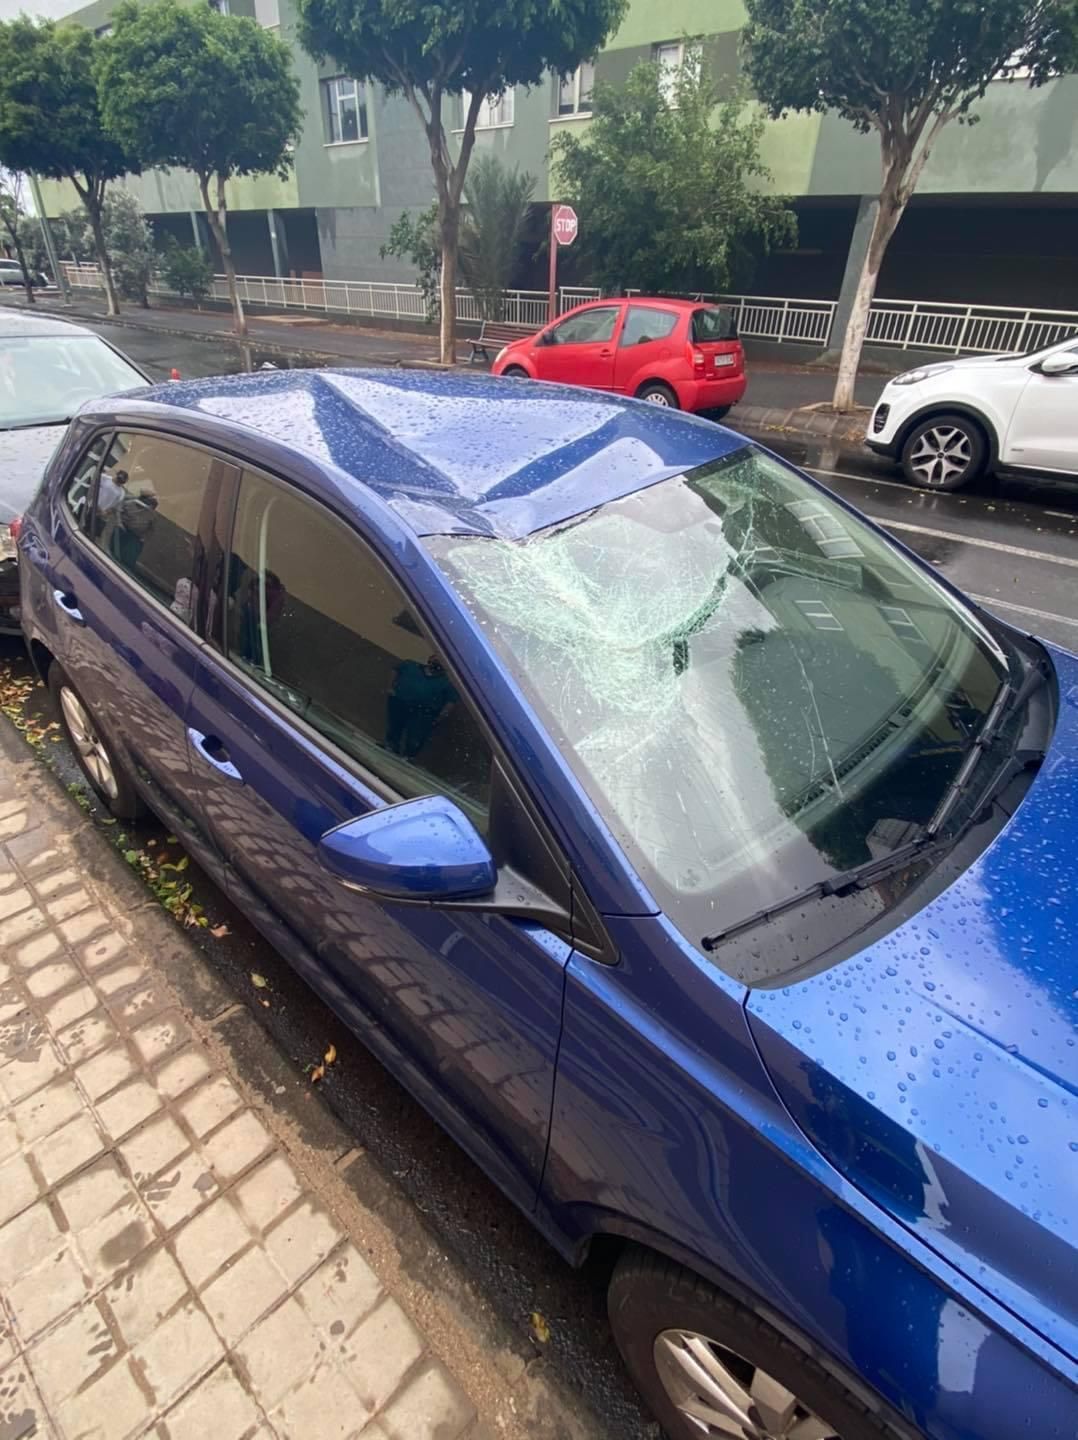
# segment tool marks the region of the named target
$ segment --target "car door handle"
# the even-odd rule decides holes
[[[602,348],[599,353],[600,358],[608,358],[612,355],[613,351],[609,348]]]
[[[54,592],[54,600],[61,610],[74,622],[80,626],[86,623],[81,611],[77,605],[74,595],[57,588]]]
[[[216,737],[208,736],[192,727],[187,730],[188,739],[206,761],[222,774],[235,781],[242,782],[242,775],[238,768],[230,761],[227,750]]]

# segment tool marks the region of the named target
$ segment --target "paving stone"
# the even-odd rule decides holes
[[[6,919],[24,910],[33,905],[33,897],[30,891],[24,887],[19,889],[0,892],[0,919]]]
[[[379,1417],[381,1425],[391,1440],[455,1440],[474,1417],[474,1409],[464,1393],[441,1366],[432,1365],[406,1385]]]
[[[213,1202],[203,1213],[197,1216],[176,1235],[174,1245],[175,1254],[192,1285],[200,1289],[209,1278],[251,1240],[250,1231],[229,1198],[222,1197]]]
[[[165,1002],[164,990],[154,982],[150,982],[113,999],[111,1003],[114,1012],[130,1023],[147,1017],[160,1009]]]
[[[271,1421],[280,1434],[289,1437],[317,1436],[319,1440],[349,1440],[361,1432],[366,1418],[365,1408],[343,1375],[331,1364],[322,1362],[313,1373],[287,1394],[277,1409],[272,1412]]]
[[[264,1244],[272,1259],[293,1285],[329,1253],[342,1237],[334,1222],[326,1212],[308,1199],[266,1234]]]
[[[111,1018],[103,1011],[99,1011],[56,1033],[56,1039],[69,1064],[74,1064],[96,1053],[116,1040],[118,1032]]]
[[[263,1231],[301,1195],[301,1186],[290,1165],[280,1154],[273,1156],[237,1185],[234,1194],[248,1219]]]
[[[97,1100],[116,1088],[136,1071],[135,1063],[126,1045],[121,1043],[99,1053],[79,1067],[75,1072],[77,1079],[92,1101]]]
[[[80,953],[83,965],[90,971],[95,971],[112,961],[124,951],[127,942],[117,932],[99,936],[84,946]]]
[[[149,973],[144,965],[137,961],[128,961],[95,977],[95,983],[100,991],[107,996],[112,996],[137,985],[145,980]]]
[[[159,1091],[170,1098],[178,1097],[211,1072],[210,1065],[204,1054],[199,1048],[192,1046],[165,1062],[155,1073],[155,1082]]]
[[[271,1409],[312,1370],[320,1352],[319,1338],[308,1317],[294,1299],[289,1298],[256,1326],[234,1351],[245,1366],[255,1391],[265,1409]]]
[[[150,1065],[171,1051],[177,1049],[192,1038],[190,1031],[182,1019],[176,1015],[160,1015],[148,1024],[139,1028],[133,1033],[132,1038],[144,1062]]]
[[[94,1010],[98,1004],[98,999],[92,988],[86,983],[76,989],[69,991],[51,1003],[45,1010],[45,1017],[54,1034]]]
[[[32,1372],[46,1402],[53,1410],[117,1354],[116,1343],[96,1305],[92,1303],[79,1308],[30,1346],[26,1352]]]
[[[0,1314],[0,1373],[15,1357],[16,1351],[9,1324],[4,1316]],[[0,1406],[0,1419],[4,1416],[4,1409]]]
[[[101,1122],[113,1139],[120,1139],[161,1107],[161,1098],[153,1086],[139,1077],[95,1105],[96,1111]]]
[[[20,1144],[14,1121],[11,1117],[0,1115],[0,1163],[18,1150]]]
[[[103,1148],[102,1138],[89,1114],[83,1112],[37,1144],[33,1149],[34,1158],[47,1184],[53,1186],[100,1154]]]
[[[47,922],[44,912],[36,907],[22,911],[10,918],[0,922],[0,952],[43,929]]]
[[[5,840],[18,835],[27,828],[28,816],[26,809],[22,807],[0,820],[0,838]]]
[[[205,1314],[190,1302],[151,1331],[134,1352],[160,1405],[167,1405],[224,1357],[223,1347]]]
[[[143,1431],[152,1414],[148,1401],[131,1373],[129,1361],[125,1359],[115,1365],[83,1391],[61,1403],[58,1409],[58,1417],[67,1435],[82,1440],[120,1440]]]
[[[22,1342],[27,1344],[42,1330],[86,1298],[88,1291],[81,1267],[76,1257],[66,1245],[62,1245],[53,1254],[32,1269],[25,1270],[18,1279],[5,1287],[5,1298],[14,1316]]]
[[[13,1113],[20,1134],[25,1142],[31,1142],[50,1133],[82,1110],[82,1100],[73,1082],[69,1079],[61,1079],[23,1100],[14,1108]]]
[[[139,1189],[161,1229],[166,1232],[173,1230],[206,1206],[219,1191],[219,1186],[203,1155],[196,1151],[191,1151],[156,1177],[140,1181]]]
[[[261,1122],[249,1111],[244,1111],[215,1133],[204,1145],[205,1152],[218,1176],[227,1180],[238,1174],[270,1147],[271,1139]]]
[[[287,1283],[260,1247],[255,1246],[230,1263],[223,1273],[202,1291],[201,1298],[218,1331],[229,1344],[235,1344],[245,1332],[287,1294]]]
[[[134,1262],[156,1237],[151,1221],[140,1206],[123,1205],[87,1225],[77,1236],[77,1243],[85,1266],[99,1285],[112,1280],[118,1271]]]
[[[103,1294],[128,1346],[136,1347],[189,1292],[186,1280],[175,1260],[165,1249],[159,1248],[145,1254],[106,1288]]]
[[[195,1134],[202,1138],[220,1125],[241,1106],[242,1100],[235,1088],[225,1076],[217,1075],[180,1103],[180,1112]]]
[[[31,995],[37,998],[44,998],[57,993],[75,983],[80,977],[77,969],[70,961],[60,960],[54,963],[41,966],[26,977],[25,984]],[[55,936],[47,936],[42,938],[55,940]]]
[[[43,1038],[43,1042],[38,1049],[27,1047],[0,1070],[0,1095],[4,1096],[9,1104],[13,1104],[39,1090],[62,1071],[63,1065],[50,1044]]]
[[[228,1364],[221,1364],[186,1395],[165,1417],[170,1440],[239,1440],[258,1422],[259,1414],[253,1401]]]
[[[40,898],[54,896],[63,890],[71,888],[79,884],[81,878],[77,870],[68,867],[53,872],[35,881],[33,886]]]
[[[296,1292],[305,1309],[324,1334],[334,1340],[344,1341],[381,1298],[383,1293],[380,1280],[350,1242],[327,1258]]]
[[[131,1211],[137,1210],[137,1197],[133,1185],[121,1172],[114,1156],[108,1155],[58,1188],[57,1198],[66,1221],[72,1230],[81,1231],[112,1210],[124,1205]]]
[[[17,947],[14,953],[15,964],[24,971],[34,968],[60,951],[60,939],[52,932],[46,932]]]
[[[168,1165],[174,1162],[190,1148],[190,1141],[170,1115],[165,1114],[151,1121],[133,1134],[119,1148],[127,1167],[139,1183],[157,1174]]]
[[[416,1363],[423,1351],[422,1337],[397,1303],[387,1296],[359,1326],[341,1350],[341,1367],[371,1413],[379,1410],[394,1392],[409,1369]]]
[[[65,940],[71,944],[76,944],[89,938],[97,931],[108,926],[108,919],[101,910],[95,907],[84,911],[60,923],[59,928]]]
[[[46,910],[53,922],[66,920],[82,911],[86,910],[91,904],[91,898],[85,890],[80,888],[59,896],[46,904]],[[41,887],[39,884],[38,889],[40,894]]]
[[[0,1283],[9,1284],[27,1269],[57,1250],[63,1243],[63,1235],[56,1223],[46,1202],[38,1201],[0,1227]],[[4,1172],[0,1171],[0,1196],[3,1192]]]
[[[22,1359],[16,1359],[0,1372],[0,1435],[5,1440],[42,1440],[50,1433],[43,1406],[27,1364]]]

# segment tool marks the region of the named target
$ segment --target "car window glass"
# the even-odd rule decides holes
[[[692,337],[696,343],[712,343],[735,340],[738,334],[735,319],[730,311],[716,307],[709,307],[694,311],[692,319]]]
[[[215,461],[210,453],[157,436],[117,433],[99,474],[91,539],[150,593],[187,624],[193,623],[193,585],[200,518]]]
[[[89,526],[94,481],[98,467],[108,447],[110,436],[106,433],[97,436],[78,461],[64,488],[64,502],[69,515],[80,530],[86,531]]]
[[[287,706],[399,793],[410,798],[435,791],[449,796],[465,808],[478,826],[486,823],[492,753],[434,647],[405,598],[370,551],[345,526],[315,504],[249,471],[242,479],[228,572],[228,655]]]
[[[612,306],[593,309],[568,318],[550,332],[553,343],[559,345],[610,341],[617,323],[618,309]]]
[[[0,428],[41,424],[67,423],[82,404],[92,399],[145,385],[145,379],[96,335],[67,335],[24,336],[6,337],[0,349]]]
[[[631,306],[628,311],[620,342],[621,347],[643,344],[668,337],[676,327],[678,319],[676,312],[640,306]]]

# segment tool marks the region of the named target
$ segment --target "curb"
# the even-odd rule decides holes
[[[738,405],[730,418],[738,428],[744,427],[756,431],[776,432],[813,439],[826,439],[859,444],[864,440],[867,416],[822,413],[810,406],[788,409],[743,405]]]

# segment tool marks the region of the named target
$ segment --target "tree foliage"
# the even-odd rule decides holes
[[[652,62],[637,65],[620,91],[598,83],[593,98],[593,118],[585,136],[560,135],[553,148],[559,194],[572,203],[581,217],[581,243],[590,258],[597,280],[612,291],[627,286],[668,293],[725,290],[734,276],[745,277],[754,259],[776,245],[791,243],[796,233],[795,217],[784,201],[762,192],[769,175],[758,151],[765,120],[738,91],[719,101],[706,61],[693,52],[669,79]]]
[[[527,221],[529,207],[535,187],[535,178],[517,166],[506,167],[496,155],[489,153],[477,157],[466,180],[463,192],[467,207],[462,218],[460,259],[463,278],[477,300],[483,317],[494,320],[502,318],[505,292],[511,281],[514,266]]]
[[[108,182],[139,168],[138,145],[119,143],[105,123],[99,103],[97,68],[110,40],[97,38],[81,26],[20,18],[0,26],[0,162],[17,170],[72,182],[86,210],[103,275],[110,312],[115,313],[117,305],[102,228],[102,209]]]
[[[27,217],[25,213],[25,178],[17,171],[5,168],[0,170],[0,238],[13,249],[22,272],[24,290],[28,304],[34,304],[32,263],[23,244],[22,233]]]
[[[380,254],[383,259],[389,256],[409,261],[417,270],[417,283],[422,295],[428,322],[438,323],[440,315],[440,295],[439,291],[441,258],[438,237],[438,202],[433,202],[427,209],[414,216],[404,211],[392,227],[386,243],[380,246]]]
[[[80,210],[71,210],[50,218],[49,224],[55,250],[59,259],[86,263],[94,258],[93,239],[85,213]],[[25,216],[20,222],[20,237],[32,268],[47,273],[52,269],[42,234],[40,221],[34,216]]]
[[[189,297],[198,303],[210,292],[213,280],[213,270],[211,262],[202,250],[194,246],[182,246],[173,238],[160,256],[161,275],[167,286],[182,298]]]
[[[537,85],[548,70],[566,74],[601,47],[625,13],[625,0],[465,0],[298,0],[301,44],[318,60],[330,57],[349,75],[378,82],[390,93],[399,93],[408,100],[421,122],[430,151],[438,204],[442,299],[442,360],[452,361],[455,350],[455,292],[461,203],[480,105],[486,96],[500,93],[511,85]],[[460,114],[461,133],[457,153],[451,152],[444,107]]]
[[[149,303],[148,288],[157,264],[157,256],[152,233],[136,197],[130,191],[115,188],[106,197],[103,217],[106,246],[112,262],[113,272],[121,295],[146,307]]]
[[[186,6],[177,0],[151,0],[146,5],[127,0],[114,12],[114,30],[104,51],[100,74],[103,112],[109,128],[150,166],[180,166],[193,172],[228,276],[238,332],[244,333],[245,325],[227,233],[226,183],[234,177],[269,172],[285,175],[292,164],[290,147],[300,129],[299,93],[287,45],[252,19],[218,13],[202,0]]]
[[[1039,86],[1056,73],[1078,66],[1078,0],[852,0],[746,0],[749,22],[744,35],[748,72],[757,94],[775,118],[789,110],[836,111],[863,133],[877,132],[881,149],[880,205],[844,345],[835,397],[835,408],[850,408],[871,302],[883,257],[942,129],[952,121],[974,123],[977,106],[994,78],[1009,75]]]

